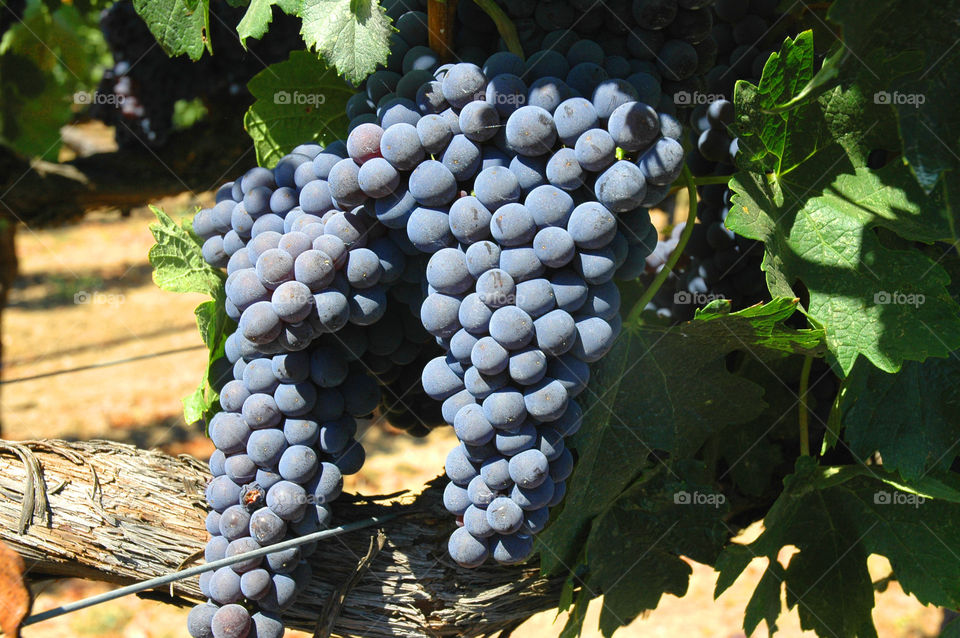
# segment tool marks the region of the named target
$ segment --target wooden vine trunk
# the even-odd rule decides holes
[[[29,575],[85,578],[126,584],[158,576],[194,563],[206,542],[204,488],[210,477],[205,464],[185,455],[178,458],[109,441],[68,442],[59,440],[13,442],[0,440],[0,539],[25,558]],[[479,636],[509,630],[535,613],[555,606],[562,580],[541,578],[535,565],[516,567],[489,566],[473,570],[457,568],[446,555],[446,539],[452,528],[452,519],[442,506],[442,480],[435,480],[420,494],[388,503],[343,496],[334,506],[340,523],[394,511],[406,514],[383,525],[385,544],[354,583],[350,582],[377,533],[376,527],[357,531],[324,542],[310,558],[315,578],[284,618],[291,627],[312,632],[324,613],[334,634],[372,638],[404,636]],[[150,597],[180,606],[201,599],[196,579],[190,579],[156,592]],[[334,591],[344,595],[342,605],[326,607]]]

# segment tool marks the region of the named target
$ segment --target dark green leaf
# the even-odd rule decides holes
[[[773,295],[794,296],[809,293],[808,315],[826,329],[827,344],[845,375],[861,353],[882,370],[897,371],[904,360],[922,360],[928,356],[943,356],[960,345],[960,307],[946,294],[947,273],[917,249],[893,250],[882,244],[871,226],[883,226],[908,239],[928,242],[952,237],[954,232],[941,197],[925,195],[905,168],[894,162],[879,172],[865,168],[870,151],[896,134],[890,108],[875,104],[859,90],[835,88],[814,101],[787,112],[770,113],[775,106],[791,97],[787,88],[798,86],[797,58],[813,58],[808,34],[786,41],[779,57],[791,64],[768,63],[759,88],[737,92],[739,128],[746,145],[757,151],[757,157],[774,158],[774,174],[738,172],[731,185],[736,197],[726,224],[738,234],[765,242],[764,270]]]
[[[584,395],[584,426],[570,444],[578,450],[579,462],[569,485],[565,508],[541,537],[550,552],[541,552],[542,568],[547,572],[562,570],[575,563],[593,519],[608,508],[645,468],[645,459],[657,466],[664,458],[687,458],[696,452],[710,436],[730,425],[747,423],[764,410],[761,387],[727,371],[725,355],[736,350],[745,350],[758,359],[781,358],[786,350],[813,351],[823,334],[815,330],[797,331],[782,324],[797,308],[793,300],[779,300],[729,315],[718,311],[700,314],[699,319],[669,330],[643,326],[625,332],[607,357],[596,368],[590,386]]]
[[[187,54],[192,60],[199,60],[205,50],[213,53],[210,37],[209,16],[209,0],[200,0],[192,10],[188,0],[134,0],[134,7],[165,52],[172,57]]]
[[[898,471],[906,480],[913,480],[932,470],[947,470],[960,452],[956,443],[960,438],[960,360],[956,352],[947,358],[929,358],[923,363],[907,362],[897,374],[888,374],[864,361],[858,362],[852,370],[841,403],[844,436],[854,454],[865,460],[878,450],[885,468]]]
[[[345,137],[348,122],[345,112],[346,102],[355,91],[314,55],[304,51],[293,51],[287,61],[271,65],[256,75],[247,85],[256,100],[245,115],[244,124],[255,145],[258,164],[271,168],[285,154],[289,152],[297,145],[313,141],[324,145]]]

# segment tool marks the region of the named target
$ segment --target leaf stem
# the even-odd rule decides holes
[[[812,368],[813,356],[807,355],[804,360],[801,374],[799,391],[800,407],[799,411],[800,443],[801,456],[810,456],[809,425],[809,413],[807,405],[807,395],[809,387],[809,380]]]
[[[640,319],[642,313],[646,306],[650,302],[667,279],[681,256],[692,234],[695,225],[697,209],[697,199],[696,184],[689,167],[685,166],[682,174],[688,190],[689,198],[689,207],[684,229],[677,245],[664,266],[631,309],[627,319],[628,324],[636,324]]]

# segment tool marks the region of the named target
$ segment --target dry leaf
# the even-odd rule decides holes
[[[24,579],[25,565],[22,557],[0,541],[0,628],[5,636],[12,638],[20,638],[20,624],[29,615],[31,608],[31,596]]]

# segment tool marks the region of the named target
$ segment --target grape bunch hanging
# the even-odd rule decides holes
[[[523,37],[544,47],[526,59],[494,47],[496,40],[467,39],[460,52],[475,60],[444,65],[426,45],[426,15],[415,10],[393,16],[399,28],[387,67],[372,74],[346,107],[350,123],[347,140],[298,146],[271,170],[256,167],[218,190],[214,207],[200,211],[193,222],[207,263],[226,270],[226,312],[239,326],[226,343],[232,373],[209,431],[218,450],[211,459],[208,562],[330,526],[343,475],[359,472],[365,459],[356,424],[379,408],[420,435],[443,423],[453,426],[460,443],[447,455],[444,504],[457,523],[447,545],[451,558],[464,567],[523,562],[533,551],[533,537],[547,525],[551,508],[561,503],[576,459],[564,442],[584,421],[578,396],[589,391],[590,366],[609,352],[621,329],[619,281],[642,277],[659,241],[647,209],[663,203],[686,163],[683,141],[694,107],[675,98],[680,90],[699,89],[717,57],[709,1],[636,0],[626,35],[594,41],[558,25],[569,6],[556,2],[531,3],[534,25]],[[305,560],[316,547],[304,546],[216,571],[200,580],[207,601],[190,612],[191,636],[281,636],[280,616],[312,576]],[[728,106],[721,106],[709,121],[728,125]]]

